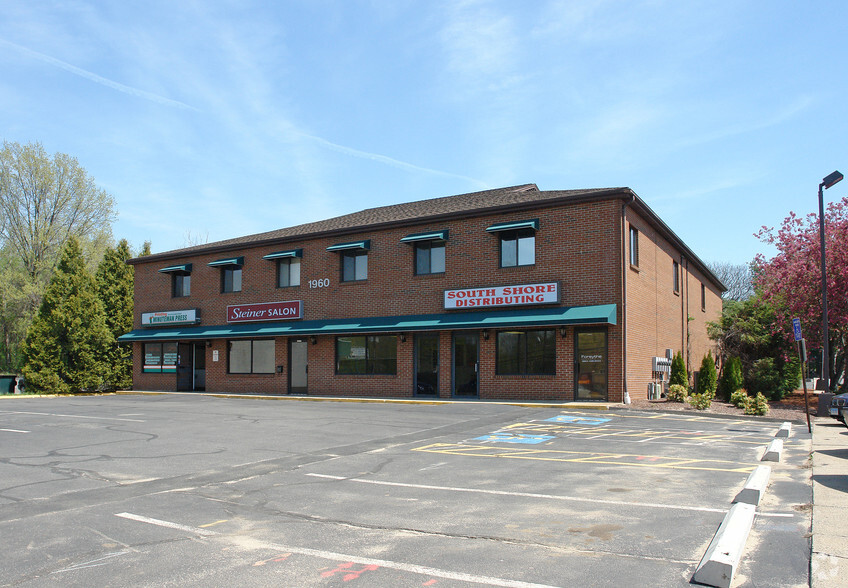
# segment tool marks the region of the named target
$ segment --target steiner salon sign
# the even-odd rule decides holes
[[[559,299],[558,283],[543,283],[508,286],[491,287],[457,290],[447,290],[444,294],[444,309],[458,309],[488,307],[516,306],[558,303]]]
[[[231,323],[265,321],[284,320],[293,320],[302,318],[302,301],[286,301],[282,302],[277,302],[235,305],[227,306],[227,322]]]

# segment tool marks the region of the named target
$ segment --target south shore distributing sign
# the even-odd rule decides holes
[[[516,306],[559,303],[559,292],[558,283],[549,283],[477,288],[457,290],[445,290],[444,295],[444,309],[459,309],[491,307]]]
[[[198,312],[196,309],[142,313],[141,318],[141,326],[163,326],[174,325],[195,324],[199,322]]]
[[[284,301],[282,302],[258,303],[254,304],[232,305],[227,307],[227,323],[283,320],[293,320],[302,318],[302,301]]]

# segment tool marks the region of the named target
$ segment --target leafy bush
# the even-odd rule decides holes
[[[694,408],[698,410],[704,410],[710,407],[712,400],[712,393],[693,393],[688,399],[688,403]]]
[[[680,385],[688,388],[689,381],[684,360],[681,352],[679,352],[673,356],[669,385]]]
[[[726,400],[730,399],[732,403],[733,394],[738,391],[743,387],[742,365],[739,358],[734,356],[729,358],[723,367],[722,373],[717,388],[717,392],[719,397]]]
[[[744,408],[744,414],[749,415],[756,415],[763,416],[769,413],[769,407],[767,398],[759,392],[755,398],[749,398],[749,400]]]
[[[746,387],[750,393],[761,393],[768,398],[774,400],[780,400],[790,392],[796,389],[800,380],[800,367],[797,358],[793,358],[788,361],[780,359],[766,358],[760,359],[754,362],[746,378]]]
[[[697,393],[714,397],[717,385],[717,375],[715,367],[715,363],[709,350],[703,358],[701,365],[699,374],[697,379],[696,388]]]
[[[673,384],[669,386],[669,390],[667,394],[667,400],[670,402],[685,402],[688,395],[688,387],[677,384]]]
[[[733,392],[730,397],[730,403],[739,408],[744,408],[748,403],[750,399],[745,390],[740,388]]]

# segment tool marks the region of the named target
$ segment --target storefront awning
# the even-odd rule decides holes
[[[615,304],[589,306],[540,308],[516,310],[415,315],[310,321],[255,323],[149,329],[138,329],[119,337],[119,342],[237,338],[378,333],[476,329],[523,328],[568,325],[584,325],[617,324],[617,308]]]
[[[302,247],[297,249],[276,252],[263,256],[263,259],[269,260],[273,260],[287,258],[303,258],[303,251]]]

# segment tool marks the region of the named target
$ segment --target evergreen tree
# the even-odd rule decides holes
[[[700,394],[707,394],[713,396],[715,393],[717,385],[717,375],[715,367],[715,363],[709,350],[703,358],[698,377],[697,386],[697,392]]]
[[[724,365],[718,385],[718,392],[721,397],[726,400],[730,399],[732,394],[743,387],[742,365],[739,357],[731,356]]]
[[[671,367],[671,371],[669,385],[681,385],[687,388],[689,384],[687,371],[683,357],[682,352],[678,352],[673,358]]]
[[[102,305],[97,295],[94,277],[87,271],[79,242],[71,236],[63,249],[59,263],[43,297],[37,314],[29,329],[24,347],[24,373],[28,389],[38,393],[74,393],[84,391],[95,391],[101,388],[108,371],[104,359],[115,342],[106,324]]]
[[[125,262],[132,256],[127,241],[123,238],[114,249],[110,248],[105,252],[103,260],[99,264],[95,278],[98,296],[104,309],[106,325],[114,339],[130,331],[133,323],[133,267]],[[126,389],[132,387],[132,351],[130,345],[116,346],[110,347],[105,358],[108,370],[105,376],[105,387],[111,389]]]

